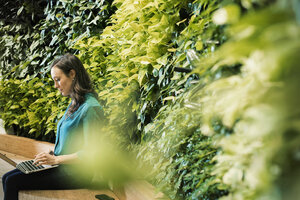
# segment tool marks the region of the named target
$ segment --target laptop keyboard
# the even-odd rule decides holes
[[[18,167],[22,168],[23,170],[29,172],[39,170],[46,168],[42,166],[37,166],[33,164],[34,160],[26,160],[28,161],[24,161],[18,164]]]

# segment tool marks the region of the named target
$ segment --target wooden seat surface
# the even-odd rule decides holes
[[[4,154],[11,159],[18,163],[22,161],[32,159],[38,152],[45,151],[53,150],[55,144],[33,140],[28,138],[13,136],[15,135],[8,135],[0,134],[0,153]],[[71,189],[69,190],[24,190],[19,192],[19,200],[92,200],[97,199],[94,195],[101,194],[105,194],[111,197],[115,198],[115,200],[120,200],[112,191],[106,189],[102,190],[80,189]],[[0,160],[0,174],[1,178],[7,172],[15,168],[9,164],[1,159]],[[3,199],[2,182],[1,180],[1,186],[0,199]]]
[[[19,199],[22,200],[92,200],[96,199],[94,195],[101,194],[105,194],[112,197],[116,200],[168,200],[161,192],[156,192],[154,187],[146,181],[133,181],[128,183],[121,188],[117,188],[112,191],[108,189],[99,190],[83,189],[59,190],[24,190],[19,192]],[[0,134],[0,152],[6,154],[10,158],[16,162],[18,162],[34,158],[37,153],[44,151],[48,152],[49,150],[53,150],[54,144],[46,142],[37,141],[29,138],[19,137],[14,135]],[[2,177],[4,173],[15,168],[6,162],[0,159],[0,176]],[[3,199],[2,185],[0,185],[0,199]]]

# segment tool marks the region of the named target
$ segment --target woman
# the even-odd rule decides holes
[[[60,91],[62,95],[71,98],[71,102],[64,115],[57,125],[57,133],[54,151],[54,155],[47,152],[40,152],[35,158],[35,164],[40,165],[44,164],[51,165],[59,165],[59,167],[30,174],[24,174],[17,169],[11,171],[7,173],[2,177],[4,196],[4,200],[13,200],[18,199],[18,190],[24,190],[47,189],[69,189],[80,188],[88,186],[91,181],[93,175],[92,170],[88,169],[89,173],[84,173],[78,176],[78,171],[73,170],[78,167],[83,167],[82,162],[89,156],[90,152],[86,151],[86,147],[89,145],[89,141],[92,140],[94,131],[103,121],[103,111],[97,100],[95,92],[92,87],[91,81],[88,74],[79,59],[75,55],[67,54],[55,60],[51,66],[51,75],[54,82],[54,86]]]

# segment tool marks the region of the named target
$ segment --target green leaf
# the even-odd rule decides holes
[[[58,39],[58,36],[56,34],[52,39],[49,45],[49,46],[53,46]]]
[[[23,10],[24,8],[24,6],[20,7],[22,8],[19,8],[18,12],[17,10],[17,15],[19,16]]]
[[[17,109],[21,107],[18,105],[13,105],[9,108],[12,109]]]
[[[156,60],[158,64],[162,65],[166,65],[168,61],[169,53],[166,53],[166,54]]]
[[[44,86],[45,85],[41,82],[37,82],[39,83],[34,84],[34,88],[40,88]]]
[[[140,87],[142,84],[142,82],[147,72],[147,69],[141,69],[140,71],[139,69],[138,80]]]
[[[50,98],[51,98],[56,96],[56,92],[52,92],[48,94],[47,97]]]

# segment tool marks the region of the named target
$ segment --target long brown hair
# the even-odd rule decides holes
[[[92,93],[97,99],[97,94],[93,88],[91,80],[88,73],[87,72],[82,63],[75,55],[68,53],[54,60],[51,66],[51,68],[56,67],[62,70],[64,74],[69,78],[69,74],[72,69],[76,72],[75,76],[71,90],[70,97],[72,99],[72,103],[70,107],[69,106],[68,114],[70,114],[74,113],[85,100],[85,94],[90,93]]]

